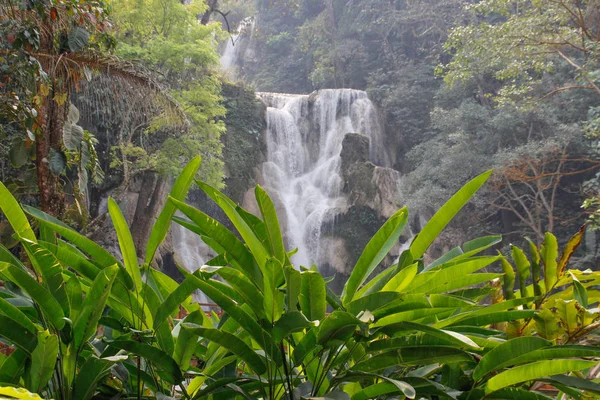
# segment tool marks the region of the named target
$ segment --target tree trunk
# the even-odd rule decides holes
[[[60,184],[58,177],[53,175],[50,169],[50,158],[51,150],[58,152],[62,152],[62,132],[65,119],[66,119],[67,109],[64,105],[69,103],[66,100],[63,105],[59,105],[53,98],[54,91],[50,91],[52,92],[44,99],[44,103],[40,109],[40,117],[45,118],[40,125],[41,127],[36,139],[36,165],[38,186],[40,201],[40,208],[47,213],[56,217],[61,217],[65,209],[65,196]]]
[[[163,203],[164,197],[164,192],[167,185],[167,178],[159,177],[156,173],[150,172],[145,172],[142,178],[141,186],[135,212],[131,225],[132,234],[138,257],[144,258],[145,254],[145,250],[151,229],[159,210]]]

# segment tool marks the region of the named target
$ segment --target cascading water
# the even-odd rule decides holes
[[[226,45],[225,49],[220,59],[221,69],[229,78],[233,80],[237,79],[240,65],[240,61],[244,58],[246,50],[248,49],[248,42],[253,38],[255,27],[255,17],[245,17],[240,23],[236,33],[232,34]]]
[[[343,183],[340,171],[342,142],[346,133],[357,132],[367,135],[370,139],[370,159],[375,163],[385,165],[386,161],[382,131],[376,110],[365,92],[351,89],[324,89],[309,95],[298,95],[267,93],[257,93],[267,106],[267,140],[268,160],[262,167],[262,181],[266,188],[283,207],[285,232],[288,248],[299,248],[293,260],[296,265],[309,266],[318,262],[322,224],[332,223],[336,215],[346,210],[347,199],[342,195]]]

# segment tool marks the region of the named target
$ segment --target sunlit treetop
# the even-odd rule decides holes
[[[466,81],[478,76],[490,75],[504,84],[496,97],[498,104],[514,103],[516,99],[531,98],[532,91],[546,73],[554,71],[559,63],[568,64],[573,71],[572,80],[561,87],[549,88],[546,93],[575,88],[591,89],[599,93],[597,63],[600,56],[599,37],[600,6],[595,1],[559,0],[488,0],[466,7],[472,18],[470,24],[453,27],[444,48],[453,55],[452,61],[438,70],[449,84]]]

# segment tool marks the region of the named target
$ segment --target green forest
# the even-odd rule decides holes
[[[600,1],[591,0],[0,0],[0,399],[106,400],[111,399],[186,399],[357,400],[600,399],[600,33]]]

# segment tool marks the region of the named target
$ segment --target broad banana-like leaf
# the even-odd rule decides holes
[[[399,210],[387,220],[368,243],[362,253],[353,269],[351,274],[343,289],[341,297],[344,304],[347,304],[353,300],[359,288],[371,274],[388,253],[398,240],[408,220],[408,211],[406,207]]]
[[[263,305],[263,295],[257,288],[243,273],[236,269],[227,267],[222,267],[217,270],[217,274],[221,276],[231,287],[235,289],[244,300],[260,318],[266,318]],[[300,278],[298,272],[298,286],[300,283]]]
[[[514,299],[515,295],[514,296],[515,277],[516,277],[513,266],[509,263],[510,262],[503,257],[500,258],[502,269],[504,274],[503,281],[503,289],[504,299],[509,300]]]
[[[303,313],[304,313],[308,320],[320,320],[324,318],[327,306],[325,282],[323,278],[319,273],[312,271],[306,271],[301,274],[301,289],[299,297],[300,306]]]
[[[265,265],[263,280],[264,295],[263,300],[263,309],[268,321],[272,323],[278,320],[284,311],[284,294],[279,289],[279,285],[284,280],[283,273],[283,265],[275,258],[270,258]]]
[[[411,285],[418,272],[418,263],[414,263],[409,266],[401,270],[388,281],[382,289],[382,291],[389,291],[402,292]]]
[[[202,182],[197,182],[200,187],[225,213],[241,235],[257,262],[261,270],[264,270],[268,257],[268,253],[260,239],[256,235],[252,229],[236,209],[235,204],[228,198],[212,187]]]
[[[209,329],[193,324],[183,324],[182,327],[199,336],[219,344],[238,356],[243,360],[259,375],[266,373],[267,368],[265,359],[260,356],[240,339],[234,335],[214,329]]]
[[[31,356],[31,364],[26,376],[27,388],[33,392],[40,392],[48,383],[54,371],[54,369],[59,353],[59,342],[57,336],[47,331],[41,331],[37,333],[38,340],[37,345]]]
[[[461,362],[470,362],[474,359],[468,353],[460,349],[451,347],[416,346],[414,347],[408,347],[385,353],[378,355],[360,362],[353,367],[353,370],[359,371],[372,372],[383,370],[390,367],[397,366],[404,366],[427,365],[433,363],[443,364]]]
[[[301,331],[305,329],[309,329],[319,323],[317,322],[310,322],[300,311],[291,311],[284,314],[277,322],[273,328],[272,332],[273,336],[273,340],[277,343],[279,343],[289,335],[294,332]]]
[[[2,182],[0,182],[0,208],[11,225],[17,236],[27,239],[31,241],[36,241],[36,237],[22,209],[16,200]]]
[[[527,286],[527,280],[531,275],[531,265],[525,254],[522,249],[514,245],[510,247],[513,260],[517,268],[517,275],[519,282],[519,286],[521,297],[529,297],[532,293],[528,293]]]
[[[18,308],[0,296],[0,314],[4,315],[13,320],[18,322],[22,326],[30,332],[34,334],[41,330],[41,326],[36,324],[24,313]]]
[[[33,400],[43,400],[43,398],[36,394],[30,392],[23,388],[0,386],[0,396],[10,396],[9,399]]]
[[[319,327],[317,338],[317,344],[323,345],[325,347],[329,347],[341,344],[347,341],[356,330],[359,325],[367,325],[352,314],[344,311],[336,310],[323,319]]]
[[[57,330],[61,330],[65,326],[64,313],[62,307],[49,291],[41,285],[30,274],[11,264],[0,262],[0,275],[4,280],[8,280],[14,283],[30,296],[35,303],[37,303],[44,314],[48,322],[52,324]]]
[[[108,198],[108,210],[116,232],[124,264],[127,271],[132,278],[137,292],[142,291],[142,279],[135,247],[132,236],[126,221],[117,203],[112,198]]]
[[[149,237],[145,255],[145,264],[149,266],[154,257],[156,251],[158,247],[164,240],[170,227],[171,220],[176,210],[175,206],[172,202],[167,201],[153,226],[151,233]],[[189,162],[178,177],[174,184],[169,196],[180,201],[184,201],[188,193],[190,187],[194,180],[194,177],[201,163],[201,157],[197,156]]]
[[[224,251],[232,265],[247,275],[251,282],[261,288],[262,286],[262,272],[255,263],[251,254],[243,243],[231,232],[219,222],[198,210],[182,202],[170,198],[169,201],[173,202],[179,210],[189,218],[194,224],[188,222],[176,217],[173,218],[174,221],[201,236],[205,236],[211,239],[215,243],[219,245],[220,249],[215,249],[218,253],[221,248]]]
[[[125,355],[118,355],[109,357],[99,358],[93,355],[88,357],[81,367],[73,386],[73,399],[90,400],[96,392],[97,387],[101,380],[110,374],[111,368],[114,364],[125,360],[129,357]]]
[[[186,329],[182,328],[181,323],[187,323],[191,324],[202,325],[205,319],[203,310],[196,310],[185,318],[180,324],[178,328],[178,334],[175,343],[175,347],[173,357],[179,366],[181,370],[185,370],[189,368],[189,364],[194,352],[196,349],[198,340],[197,335],[195,335]]]
[[[58,301],[62,308],[65,315],[69,315],[69,307],[67,295],[64,284],[63,273],[63,267],[53,254],[38,243],[22,239],[21,242],[36,272],[42,279],[42,283],[50,292],[54,298]]]
[[[410,246],[410,251],[414,259],[418,259],[422,257],[425,252],[441,232],[454,217],[463,207],[491,175],[492,171],[487,171],[471,180],[446,202],[433,216],[417,236]]]
[[[37,345],[37,332],[32,332],[23,326],[18,322],[4,315],[0,314],[0,336],[19,349],[30,355],[35,349]]]
[[[488,352],[481,360],[473,372],[473,380],[478,381],[486,375],[491,372],[501,369],[503,364],[524,354],[532,352],[541,348],[551,346],[551,342],[539,337],[518,337],[507,341]]]
[[[114,265],[111,267],[106,268],[99,273],[86,295],[81,308],[81,312],[73,323],[73,341],[76,349],[79,350],[87,340],[91,338],[96,333],[98,322],[103,312],[112,287],[113,283],[118,272],[118,266]]]
[[[99,263],[101,266],[106,267],[120,263],[112,254],[90,239],[78,233],[72,228],[55,218],[39,210],[29,206],[23,206],[24,210],[30,215],[46,226],[51,229],[76,246],[81,250],[91,256],[95,262]]]
[[[155,367],[164,372],[163,378],[170,383],[175,385],[181,383],[183,380],[183,376],[176,361],[169,355],[162,350],[145,343],[141,343],[133,340],[122,339],[118,339],[111,342],[110,346],[115,348],[124,350],[144,358],[149,362],[151,362]]]
[[[286,253],[283,241],[283,237],[281,231],[275,207],[272,201],[264,189],[263,190],[258,184],[255,189],[255,196],[266,227],[273,254],[281,263],[282,265],[286,265]]]
[[[528,381],[537,380],[548,376],[586,369],[596,366],[597,362],[593,361],[562,359],[540,361],[512,368],[496,375],[488,380],[485,385],[485,392],[490,393],[520,383]]]
[[[544,263],[544,275],[546,291],[551,291],[558,279],[557,267],[558,247],[557,238],[551,233],[547,232],[545,235],[545,239],[541,249],[541,257]]]
[[[0,364],[0,382],[7,384],[18,384],[20,380],[23,375],[23,370],[28,359],[28,356],[26,352],[18,348],[5,358]],[[0,394],[2,394],[1,388],[0,390]]]

